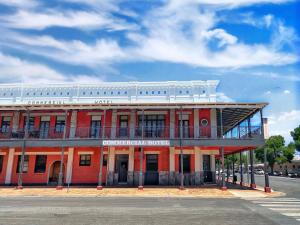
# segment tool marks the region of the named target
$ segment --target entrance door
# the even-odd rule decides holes
[[[145,185],[158,185],[159,183],[158,163],[158,154],[147,154],[146,157],[146,166],[145,181]]]
[[[120,154],[116,155],[116,171],[118,174],[118,182],[121,183],[127,183],[128,164],[128,155],[126,154]]]
[[[49,182],[47,183],[55,185],[58,183],[59,176],[60,166],[60,161],[57,161],[53,163],[50,168],[49,175]],[[63,168],[63,175],[64,173],[64,166]]]
[[[212,178],[211,165],[211,159],[210,155],[203,155],[203,164],[204,178],[204,182],[212,182]]]
[[[49,121],[41,121],[40,126],[40,138],[48,138],[50,123]]]

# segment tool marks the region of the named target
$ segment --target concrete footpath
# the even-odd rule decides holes
[[[4,187],[0,189],[0,197],[17,197],[24,196],[47,197],[191,197],[214,198],[253,198],[260,197],[258,198],[284,196],[284,193],[278,192],[266,193],[260,190],[252,190],[230,189],[223,191],[216,187],[187,188],[183,190],[177,188],[163,187],[155,188],[147,187],[142,190],[138,190],[137,188],[103,188],[103,190],[98,190],[95,188],[73,187],[69,188],[65,188],[61,190],[56,190],[55,188],[35,187],[25,187],[21,190],[16,189],[12,187]]]

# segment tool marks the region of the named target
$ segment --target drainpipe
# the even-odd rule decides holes
[[[182,105],[180,108],[180,136],[180,163],[181,167],[180,176],[180,190],[183,190],[184,188],[184,182],[183,165],[183,151],[182,146],[183,130],[183,126],[182,117],[183,119]]]

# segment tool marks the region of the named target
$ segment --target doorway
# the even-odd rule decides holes
[[[203,173],[204,178],[204,182],[212,182],[212,178],[211,165],[211,156],[209,155],[203,155],[203,169],[204,175]]]
[[[49,131],[50,125],[50,121],[41,121],[40,126],[40,138],[44,139],[47,138],[48,138]]]
[[[147,154],[146,157],[146,166],[145,181],[145,185],[157,185],[159,184],[159,180],[158,163],[158,154]]]
[[[116,172],[118,175],[118,183],[127,183],[128,165],[128,155],[126,154],[119,154],[117,155],[116,156]]]
[[[55,161],[51,166],[49,171],[49,175],[48,184],[57,185],[59,177],[60,165],[60,161]],[[63,167],[63,181],[64,179],[64,165]]]

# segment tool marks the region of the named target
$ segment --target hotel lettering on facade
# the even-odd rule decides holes
[[[253,149],[264,144],[262,117],[262,110],[267,103],[224,103],[216,101],[216,89],[219,81],[171,81],[167,82],[147,82],[105,83],[85,85],[69,84],[53,84],[36,86],[23,84],[7,85],[0,85],[0,185],[62,185],[66,184],[75,185],[93,184],[99,186],[127,185],[132,186],[155,185],[199,185],[216,182],[216,159],[225,155]]]

